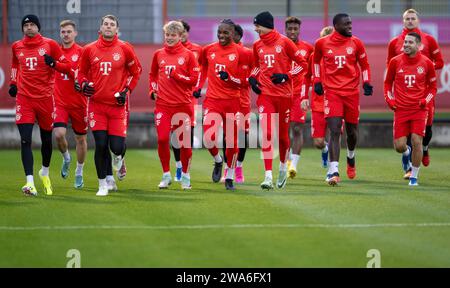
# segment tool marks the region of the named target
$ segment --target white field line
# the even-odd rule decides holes
[[[354,229],[377,228],[409,228],[432,227],[450,227],[450,223],[440,222],[436,223],[387,223],[365,224],[237,224],[223,225],[219,224],[205,225],[169,225],[165,226],[143,225],[91,225],[69,226],[0,226],[0,231],[21,231],[54,230],[197,230],[220,229],[249,229],[282,228],[301,229],[308,228],[331,229]]]

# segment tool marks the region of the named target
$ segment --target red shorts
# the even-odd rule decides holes
[[[301,108],[301,98],[300,96],[296,96],[295,98],[294,96],[290,115],[290,121],[293,122],[305,123],[306,113]]]
[[[325,138],[326,134],[327,124],[324,113],[322,112],[312,111],[311,118],[311,134],[312,138]]]
[[[159,105],[157,104],[154,111],[154,119],[157,132],[158,138],[163,137],[169,137],[171,131],[173,131],[184,124],[184,129],[176,132],[180,132],[180,135],[176,138],[181,141],[180,145],[185,148],[191,148],[191,129],[192,125],[191,120],[194,114],[193,105],[189,104],[184,104],[177,106],[172,107],[172,106]],[[189,134],[189,137],[185,138],[181,136],[181,132]],[[183,138],[187,141],[186,145],[183,145]],[[177,146],[171,145],[177,148]]]
[[[56,105],[55,110],[55,116],[53,125],[56,129],[56,127],[62,127],[66,128],[70,117],[73,131],[78,135],[86,135],[88,127],[87,126],[87,108],[76,108],[78,109],[71,108],[67,108],[60,105]]]
[[[92,131],[107,131],[109,136],[110,135],[118,136],[122,137],[126,137],[127,133],[127,127],[128,123],[127,114],[127,110],[126,106],[111,105],[90,101],[88,105],[88,120],[89,126]]]
[[[239,113],[238,122],[237,124],[240,129],[243,126],[245,132],[248,133],[249,131],[251,119],[251,108],[248,106],[244,107],[240,106]],[[242,120],[245,121],[242,126],[241,122]]]
[[[432,126],[434,118],[435,108],[435,104],[433,100],[427,105],[428,111],[428,115],[427,119],[426,126]]]
[[[358,124],[359,120],[359,112],[360,108],[359,103],[359,94],[357,94],[346,96],[340,96],[335,93],[329,92],[325,93],[324,104],[324,108],[325,118],[334,117],[341,117],[348,123],[354,124]]]
[[[427,118],[428,110],[397,110],[394,112],[394,116],[393,131],[394,139],[397,139],[401,137],[405,137],[413,133],[419,135],[423,137],[425,134],[425,130]]]
[[[40,128],[47,131],[51,131],[53,127],[54,108],[54,104],[53,97],[38,98],[34,98],[28,97],[21,95],[17,95],[16,100],[16,124],[34,124],[36,120]]]

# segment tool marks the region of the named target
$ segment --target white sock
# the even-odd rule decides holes
[[[265,173],[265,177],[269,177],[270,179],[274,178],[272,176],[272,170],[266,170]]]
[[[64,159],[65,162],[67,162],[71,160],[71,158],[70,154],[68,150],[66,150],[66,151],[62,153],[62,155]]]
[[[171,176],[170,172],[164,172],[163,174],[163,178],[165,176],[167,176],[171,178]]]
[[[411,149],[409,146],[407,146],[407,150],[401,154],[405,155],[403,156],[409,156]]]
[[[107,186],[106,179],[98,179],[99,183],[99,187],[106,187]]]
[[[77,176],[81,176],[83,175],[83,171],[84,163],[81,163],[81,164],[77,162],[77,166],[75,171],[75,175]]]
[[[49,167],[42,166],[41,173],[42,176],[48,176],[49,174]]]
[[[26,175],[26,182],[34,185],[34,179],[33,175]]]
[[[296,168],[299,160],[300,160],[300,155],[298,154],[292,154],[291,157],[291,165]]]
[[[224,167],[225,170],[229,168],[227,164],[225,162]]]
[[[221,156],[219,155],[221,154],[218,154],[214,156],[214,161],[217,163],[221,163],[223,160]]]
[[[347,147],[347,156],[349,159],[353,159],[355,156],[355,150],[349,150]]]
[[[243,162],[239,161],[237,161],[236,166],[237,167],[242,167],[243,166]]]
[[[421,167],[416,167],[412,166],[411,175],[412,178],[418,178],[419,168]]]
[[[182,177],[186,177],[186,178],[190,179],[190,175],[191,174],[182,172]]]
[[[224,179],[229,179],[233,180],[234,178],[234,171],[235,169],[228,168],[226,175],[226,178]]]
[[[113,175],[107,175],[106,177],[106,181],[114,181],[114,179]]]
[[[182,168],[182,162],[180,161],[176,161],[176,168]]]
[[[428,151],[428,145],[424,146],[423,147],[423,151]]]
[[[330,163],[330,174],[332,174],[336,172],[339,172],[338,169],[339,162],[337,161],[333,161],[331,162]]]
[[[281,171],[286,171],[287,169],[287,163],[284,163],[280,162],[279,169]]]
[[[329,143],[325,142],[325,146],[322,150],[323,154],[324,153],[328,152],[328,144]]]

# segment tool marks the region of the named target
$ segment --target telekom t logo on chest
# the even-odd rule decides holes
[[[35,68],[37,64],[37,57],[28,57],[30,58],[26,58],[26,66],[29,67],[29,70],[35,70]]]
[[[275,57],[274,54],[267,54],[265,55],[264,56],[264,61],[266,65],[267,63],[267,67],[271,68],[271,66],[272,68],[275,61],[274,58]]]
[[[102,72],[102,75],[109,75],[110,71],[111,73],[112,62],[100,62],[100,72]]]
[[[338,55],[336,56],[335,57],[335,64],[339,65],[338,66],[337,68],[343,68],[343,64],[346,64],[346,56],[344,55]]]
[[[216,63],[215,66],[215,72],[217,73],[221,71],[225,71],[226,67],[225,65],[219,64]]]
[[[414,85],[416,81],[416,76],[414,75],[407,75],[403,76],[405,77],[405,85],[406,83],[408,88],[413,87],[413,83]]]

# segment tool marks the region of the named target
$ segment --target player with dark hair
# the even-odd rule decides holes
[[[402,33],[390,41],[388,49],[387,65],[389,65],[390,60],[394,57],[403,53],[403,46],[406,35],[411,32],[415,32],[421,36],[421,44],[419,48],[421,54],[429,58],[433,63],[436,70],[442,69],[444,65],[443,57],[438,44],[434,37],[424,32],[419,29],[419,13],[414,9],[407,9],[403,14],[403,23],[404,27]],[[429,111],[427,120],[425,136],[423,138],[423,154],[422,163],[424,166],[428,166],[430,162],[430,158],[428,150],[428,146],[432,137],[432,126],[434,117],[435,105],[434,97],[428,107],[428,111]],[[409,179],[411,172],[410,164],[406,169],[404,179]],[[408,135],[408,146],[411,147],[411,139]]]
[[[409,186],[418,186],[418,175],[421,161],[422,161],[422,139],[425,134],[425,126],[428,112],[430,112],[427,107],[435,96],[437,91],[436,80],[436,74],[433,62],[426,56],[420,52],[421,40],[421,35],[415,32],[410,32],[405,37],[403,47],[403,53],[392,58],[389,64],[384,86],[385,99],[388,105],[394,112],[394,123],[393,127],[394,141],[394,146],[397,152],[402,153],[402,162],[405,170],[409,164],[409,157],[412,153],[412,165],[411,174],[409,178]],[[413,147],[412,150],[407,145],[407,137],[410,133]]]
[[[347,175],[350,180],[356,178],[355,150],[357,142],[359,115],[359,91],[360,77],[362,73],[364,95],[369,96],[373,94],[373,88],[370,84],[370,67],[364,45],[361,40],[352,35],[352,22],[350,16],[346,14],[338,14],[333,17],[334,32],[328,36],[318,39],[315,44],[313,63],[314,63],[314,90],[319,95],[324,95],[324,112],[330,132],[329,150],[330,154],[329,172],[330,176],[326,181],[331,185],[337,185],[340,181],[338,166],[340,150],[340,140],[342,124],[344,118],[347,137]]]
[[[303,145],[303,124],[305,123],[306,113],[301,108],[301,97],[302,91],[306,92],[309,91],[310,81],[306,81],[302,75],[295,75],[292,80],[293,84],[293,90],[292,107],[290,113],[290,130],[292,134],[291,142],[290,157],[288,164],[288,172],[289,178],[293,179],[297,173],[297,164],[300,159],[301,150]],[[292,40],[299,50],[301,54],[308,62],[313,51],[314,47],[305,41],[299,39],[301,24],[301,20],[292,16],[285,19],[285,32],[287,37]],[[297,70],[297,65],[292,61],[292,67],[293,75]]]
[[[39,19],[36,15],[25,15],[20,23],[24,37],[12,44],[12,54],[11,77],[9,89],[9,95],[16,98],[16,123],[19,131],[21,142],[21,157],[27,183],[22,187],[22,192],[26,195],[36,196],[38,194],[34,184],[33,169],[33,156],[31,147],[33,126],[36,120],[39,126],[41,139],[42,168],[38,172],[43,183],[45,194],[52,196],[53,192],[49,174],[49,168],[52,152],[52,135],[54,108],[53,96],[55,79],[55,71],[66,74],[72,73],[68,62],[57,42],[51,39],[43,37],[39,32],[41,27]]]

